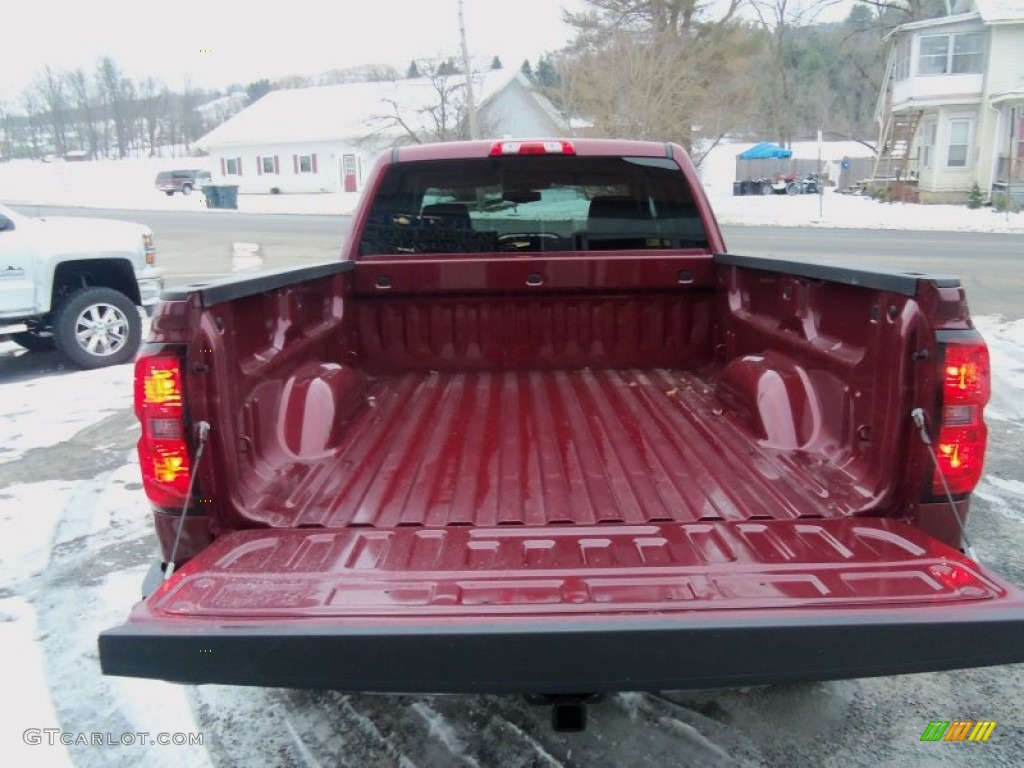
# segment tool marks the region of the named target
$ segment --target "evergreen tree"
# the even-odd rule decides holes
[[[412,60],[408,68],[406,75],[407,79],[413,79],[421,77],[420,71],[416,61]]]
[[[534,78],[534,73],[533,68],[531,64],[528,59],[524,59],[520,70],[524,76],[528,79],[532,81]]]
[[[556,70],[553,64],[547,56],[539,58],[536,70],[536,81],[539,86],[551,88],[557,87],[560,83],[560,79]]]
[[[495,55],[492,60],[490,67],[491,70],[499,70],[503,69],[503,65],[501,61],[499,56]]]
[[[252,104],[271,91],[270,83],[268,79],[262,79],[249,83],[246,87],[246,91],[248,104]]]

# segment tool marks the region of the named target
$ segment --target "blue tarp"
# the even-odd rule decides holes
[[[755,145],[742,153],[738,155],[739,159],[747,160],[758,159],[781,159],[790,158],[792,154],[792,150],[785,149],[775,144],[763,142]]]

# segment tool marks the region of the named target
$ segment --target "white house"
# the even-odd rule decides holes
[[[1024,0],[973,0],[954,4],[955,15],[902,25],[892,33],[893,46],[876,116],[882,125],[875,179],[901,179],[916,184],[920,202],[963,202],[976,183],[984,196],[1009,189],[1024,202]]]
[[[200,139],[195,145],[209,153],[216,183],[238,184],[240,193],[360,192],[364,171],[380,152],[395,145],[436,138],[439,132],[455,133],[462,111],[464,80],[460,74],[442,80],[422,78],[380,82],[363,82],[271,92]],[[571,135],[569,126],[546,98],[539,94],[519,72],[496,70],[475,75],[472,82],[481,134],[499,137],[549,137]]]

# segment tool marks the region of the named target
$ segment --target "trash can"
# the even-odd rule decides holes
[[[219,197],[220,207],[227,209],[238,209],[237,199],[239,186],[235,185],[222,185],[218,187],[220,192]]]
[[[204,198],[207,209],[219,208],[219,191],[217,187],[210,185],[203,185],[201,188]]]
[[[733,196],[741,196],[746,194],[746,187],[745,182],[741,181],[734,181],[733,186]]]
[[[237,197],[238,185],[203,185],[202,189],[205,199],[207,209],[237,209]]]

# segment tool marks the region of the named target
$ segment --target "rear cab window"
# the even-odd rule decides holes
[[[699,249],[709,247],[705,229],[687,182],[677,163],[670,158],[569,156],[499,157],[401,162],[389,167],[381,182],[362,233],[359,250],[361,256],[397,256],[417,254],[448,254]]]

